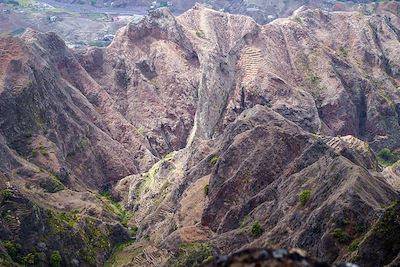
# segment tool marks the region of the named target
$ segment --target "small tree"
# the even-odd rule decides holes
[[[257,221],[255,221],[252,226],[251,231],[251,235],[252,233],[253,237],[257,237],[256,238],[260,236],[263,232],[263,230],[259,222]]]
[[[311,190],[307,190],[309,189],[305,190],[298,194],[298,197],[300,202],[302,206],[306,206],[305,205],[310,198],[311,196]]]

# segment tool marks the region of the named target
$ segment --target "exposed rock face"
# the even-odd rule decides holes
[[[367,234],[365,238],[361,242],[357,254],[353,260],[360,264],[360,266],[398,266],[400,262],[400,239],[398,233],[400,230],[400,205],[398,201],[394,203],[394,204],[387,208],[381,217]],[[374,250],[380,252],[373,256],[370,252]]]
[[[271,109],[257,105],[251,109],[242,113],[206,151],[209,151],[197,165],[188,166],[185,172],[179,164],[184,151],[161,163],[151,180],[148,175],[143,182],[133,177],[130,196],[137,212],[135,218],[137,224],[141,225],[141,236],[150,236],[152,241],[167,249],[173,249],[177,243],[209,240],[211,246],[224,253],[245,247],[272,245],[279,247],[299,247],[307,250],[312,255],[330,262],[344,260],[348,254],[347,247],[352,241],[363,237],[378,217],[381,209],[397,199],[398,195],[382,176],[377,176],[378,167],[374,155],[362,141],[348,137],[340,140],[309,134]],[[196,182],[206,186],[209,179],[208,196],[202,190],[196,190]],[[252,232],[255,224],[259,224],[262,231],[256,235]],[[192,212],[187,212],[187,205],[193,208]],[[200,213],[194,211],[199,204]],[[198,199],[200,193],[203,197]]]
[[[90,251],[89,255],[76,255],[73,242],[62,242],[64,231],[44,240],[47,247],[52,239],[57,243],[44,253],[46,263],[54,250],[66,251],[61,257],[75,259],[82,265],[102,265],[116,243],[128,240],[125,226],[139,226],[137,243],[129,245],[123,252],[130,256],[130,261],[123,263],[135,266],[150,266],[174,262],[170,255],[179,257],[191,251],[205,259],[215,253],[227,254],[242,248],[273,246],[303,248],[315,257],[331,263],[351,259],[350,252],[360,247],[360,259],[370,251],[372,241],[383,238],[372,229],[385,208],[398,198],[398,167],[394,165],[382,172],[372,151],[387,147],[397,150],[399,142],[399,22],[398,3],[389,3],[369,16],[354,12],[299,11],[292,17],[261,26],[248,17],[217,12],[198,5],[175,19],[167,9],[158,9],[136,25],[131,23],[119,31],[112,44],[107,48],[73,52],[54,33],[42,34],[29,30],[20,38],[0,39],[0,185],[6,196],[0,207],[6,214],[20,199],[24,210],[37,206],[41,213],[33,224],[26,223],[35,215],[34,211],[16,212],[7,220],[1,218],[0,229],[7,239],[21,241],[28,236],[32,241],[26,243],[22,255],[40,247],[37,242],[45,230],[36,231],[39,224],[51,230],[51,223],[45,212],[77,212],[79,218],[70,220],[63,217],[59,223],[79,232],[71,240],[87,240],[91,235],[87,225],[97,225],[103,231],[91,233],[101,240],[113,240]],[[397,246],[394,251],[377,259],[376,264],[396,263]],[[132,218],[118,205],[110,200],[119,200],[136,215]],[[379,249],[385,250],[386,244],[383,240]],[[0,251],[7,251],[3,243]]]
[[[242,267],[251,266],[258,265],[256,266],[270,267],[275,266],[273,267],[295,266],[293,267],[302,266],[312,266],[327,267],[331,265],[325,263],[317,262],[309,258],[303,256],[296,252],[289,252],[286,250],[281,249],[277,250],[255,249],[250,249],[238,252],[229,256],[221,256],[210,262],[201,266],[213,267],[220,266],[235,266]],[[337,265],[343,267],[352,265],[341,264],[343,265]]]

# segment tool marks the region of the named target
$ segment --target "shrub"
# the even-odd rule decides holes
[[[213,166],[215,166],[219,160],[219,157],[217,156],[213,156],[210,161],[210,164]]]
[[[196,36],[200,38],[205,38],[205,35],[203,31],[201,30],[197,30],[196,32]]]
[[[342,229],[340,228],[336,228],[333,233],[333,236],[341,243],[346,243],[350,241],[351,239],[349,235]]]
[[[4,200],[7,200],[13,197],[14,195],[12,191],[8,189],[3,189],[5,190],[1,191],[1,195]]]
[[[60,254],[58,250],[54,251],[53,251],[50,257],[50,266],[53,267],[60,267],[61,265],[61,263],[62,259]]]
[[[45,148],[41,148],[40,151],[40,153],[44,156],[48,156],[48,153],[46,149]]]
[[[39,185],[47,192],[50,193],[55,193],[64,189],[64,186],[59,181],[49,178],[51,179],[41,181]]]
[[[32,156],[36,157],[38,155],[39,151],[37,149],[33,149],[31,153],[32,155]]]
[[[348,247],[348,250],[351,252],[353,252],[357,250],[359,245],[359,240],[353,240]]]
[[[305,206],[306,202],[307,203],[311,196],[311,190],[307,190],[309,189],[305,190],[298,194],[298,197],[300,202],[302,206]]]
[[[204,192],[207,197],[209,193],[209,184],[206,184],[204,187]]]
[[[252,224],[251,233],[253,237],[257,237],[261,236],[261,235],[263,232],[263,230],[259,222],[257,221],[256,221]]]
[[[392,164],[398,160],[398,158],[391,150],[387,148],[383,148],[383,149],[379,151],[377,155],[379,163],[383,165],[387,166]]]

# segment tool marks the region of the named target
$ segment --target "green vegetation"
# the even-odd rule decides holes
[[[351,252],[353,252],[357,250],[360,242],[360,241],[356,239],[352,241],[348,247],[348,250]]]
[[[1,242],[7,253],[8,254],[1,253],[0,251],[0,266],[18,266],[14,264],[17,263],[23,266],[39,266],[40,258],[39,259],[40,253],[37,252],[29,253],[24,256],[22,249],[22,246],[18,243],[14,242],[10,240],[2,240]],[[15,262],[11,265],[11,261]]]
[[[335,230],[334,228],[333,236],[341,243],[348,243],[351,239],[351,238],[346,232],[346,231],[340,228],[336,228]]]
[[[107,190],[102,190],[104,191],[100,191],[99,194],[103,197],[111,201],[113,201],[112,198],[112,196],[111,191]]]
[[[167,266],[176,267],[186,267],[197,266],[204,262],[208,260],[212,257],[213,253],[213,249],[210,245],[206,243],[195,242],[193,243],[183,243],[179,245],[177,252],[168,262]]]
[[[58,180],[53,177],[50,178],[45,180],[42,180],[39,185],[43,189],[47,192],[50,193],[55,193],[60,191],[64,189],[64,185]]]
[[[116,202],[112,199],[112,195],[110,191],[109,190],[105,190],[105,191],[98,192],[102,198],[102,199],[106,206],[106,209],[112,213],[113,213],[118,216],[118,220],[120,221],[123,226],[127,227],[127,225],[129,221],[132,217],[133,216],[132,212],[129,211],[122,207],[120,203]]]
[[[8,189],[5,189],[0,191],[0,196],[2,200],[8,200],[14,196],[13,192],[12,191]]]
[[[200,29],[196,31],[196,36],[203,39],[205,38],[205,36],[204,32]]]
[[[145,135],[145,131],[144,126],[143,128],[142,126],[138,128],[137,131],[140,135],[144,136]]]
[[[306,202],[307,203],[311,196],[311,190],[307,189],[298,194],[298,196],[301,206],[305,206]]]
[[[110,241],[110,234],[109,229],[100,226],[98,221],[87,217],[83,220],[84,222],[84,226],[80,233],[82,239],[84,243],[80,251],[80,255],[84,260],[92,265],[96,265],[96,258],[100,252],[101,253],[110,252],[112,248]]]
[[[210,164],[213,166],[215,166],[219,160],[219,157],[217,156],[213,156],[210,161]]]
[[[209,184],[206,184],[204,187],[204,192],[207,197],[209,193]]]
[[[141,247],[133,249],[129,247],[136,241],[132,240],[127,242],[119,244],[114,248],[113,253],[109,259],[105,262],[104,267],[122,266],[125,265],[129,264],[132,260],[143,252],[143,248]],[[126,257],[126,254],[129,254],[129,257]]]
[[[131,228],[130,226],[129,233],[131,237],[131,238],[136,239],[137,231],[138,231],[138,227],[136,226],[132,226]]]
[[[80,218],[77,213],[69,212],[60,212],[50,211],[49,209],[48,214],[49,220],[48,222],[51,229],[51,232],[58,235],[69,231],[79,224]]]
[[[251,233],[253,237],[257,238],[257,237],[261,236],[261,235],[263,232],[263,230],[259,222],[257,221],[255,221],[252,225],[251,229]]]
[[[50,257],[50,266],[53,267],[60,267],[61,265],[61,263],[62,259],[60,254],[58,250],[54,251],[53,251]]]
[[[41,147],[43,148],[40,148],[40,153],[44,156],[48,156],[48,152],[45,148]]]
[[[11,259],[17,262],[23,263],[22,262],[22,257],[20,253],[21,253],[22,246],[21,245],[10,240],[5,240],[1,242],[3,243],[2,244],[6,250]]]
[[[378,161],[381,165],[385,166],[389,166],[396,162],[399,159],[398,156],[389,149],[387,148],[383,148],[383,149],[379,151],[377,155]]]
[[[33,149],[31,153],[33,157],[36,157],[39,153],[40,152],[36,149]]]
[[[164,156],[164,160],[168,160],[173,158],[176,152],[174,151],[169,153]]]
[[[160,161],[153,165],[153,166],[148,172],[144,174],[145,177],[143,181],[140,185],[138,189],[137,194],[139,196],[144,193],[145,193],[148,188],[152,186],[155,180],[155,176],[158,174],[160,167],[161,163],[165,161],[165,159],[161,159]]]
[[[382,240],[383,244],[382,245],[387,254],[391,253],[397,255],[396,251],[399,251],[400,247],[400,201],[397,201],[387,208],[384,213],[382,218],[373,226],[371,236],[376,236],[378,240]]]

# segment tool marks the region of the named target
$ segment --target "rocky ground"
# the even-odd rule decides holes
[[[306,10],[262,26],[249,17],[218,12],[199,4],[176,18],[166,9],[156,9],[138,23],[130,23],[118,31],[111,45],[105,48],[92,47],[84,50],[72,50],[54,33],[42,33],[29,29],[20,37],[0,38],[0,210],[0,264],[85,266],[111,266],[189,266],[209,261],[215,256],[253,247],[300,248],[316,259],[330,263],[351,261],[364,266],[398,266],[400,243],[396,234],[399,229],[398,194],[400,169],[398,164],[399,130],[400,5],[394,1],[374,6],[375,11],[370,14],[358,11],[334,12]]]

